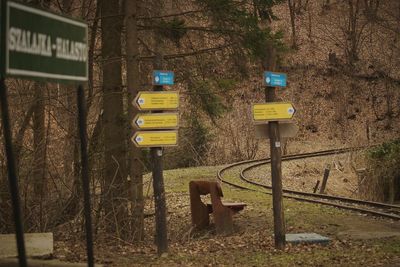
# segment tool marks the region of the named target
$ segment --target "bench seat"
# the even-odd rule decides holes
[[[240,202],[236,203],[222,202],[223,206],[224,206],[231,209],[232,211],[236,213],[244,209],[247,205],[246,203]],[[212,213],[212,203],[207,203],[207,206],[209,213]]]

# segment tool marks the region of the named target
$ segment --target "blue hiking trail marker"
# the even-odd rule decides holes
[[[287,75],[283,73],[279,73],[267,71],[265,71],[264,74],[264,83],[266,86],[277,87],[286,87],[287,83]]]
[[[153,85],[174,85],[174,72],[170,71],[155,70],[154,72],[153,70]]]

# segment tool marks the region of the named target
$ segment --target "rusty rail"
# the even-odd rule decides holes
[[[397,209],[400,213],[400,206],[396,205],[377,202],[367,201],[357,199],[314,193],[310,193],[294,190],[284,189],[284,197],[300,201],[309,202],[324,205],[332,206],[338,208],[349,210],[381,217],[388,218],[396,220],[400,220],[400,216],[392,213],[388,213],[387,211],[392,212]],[[254,168],[270,163],[270,158],[265,159],[243,161],[231,164],[218,171],[217,178],[222,182],[236,188],[258,192],[271,195],[271,192],[262,191],[240,185],[223,179],[223,173],[230,169],[243,165],[253,164],[241,170],[240,175],[240,179],[245,182],[255,186],[270,190],[270,186],[255,182],[246,177],[244,173]],[[364,149],[366,147],[359,147],[357,148],[351,148],[337,149],[314,152],[291,155],[289,155],[282,157],[283,161],[295,160],[308,158],[325,156],[346,153],[353,151]],[[361,205],[369,207],[368,209],[354,206],[355,205]],[[384,209],[386,211],[378,210],[372,210],[371,207],[374,208]],[[319,199],[325,199],[329,201],[317,200]],[[348,204],[346,205],[340,203],[342,203]]]

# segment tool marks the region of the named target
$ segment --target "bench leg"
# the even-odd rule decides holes
[[[197,230],[205,229],[209,224],[209,212],[208,208],[201,200],[200,195],[197,184],[193,182],[189,182],[190,198],[191,216],[192,222],[192,226]]]
[[[193,227],[197,230],[199,230],[207,228],[208,225],[209,227],[209,215],[207,206],[203,205],[198,205],[197,207],[191,210],[192,218],[192,223]]]
[[[233,211],[230,209],[225,207],[221,207],[213,211],[213,216],[217,234],[226,235],[232,234],[233,232]]]

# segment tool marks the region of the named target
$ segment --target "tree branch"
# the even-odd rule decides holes
[[[205,10],[193,10],[189,11],[186,11],[179,13],[163,15],[163,16],[144,17],[139,17],[136,19],[141,20],[146,20],[159,19],[171,17],[183,16],[193,14],[205,12]]]
[[[172,54],[166,55],[165,54],[164,59],[171,59],[187,57],[207,53],[223,50],[227,48],[231,47],[236,44],[234,43],[228,43],[230,44],[223,45],[216,47],[198,50],[196,51],[189,52],[177,54]],[[97,61],[108,61],[112,62],[116,61],[121,60],[127,56],[123,53],[121,56],[105,58]],[[155,54],[150,56],[141,56],[139,57],[139,61],[145,61],[152,60],[155,58]]]

